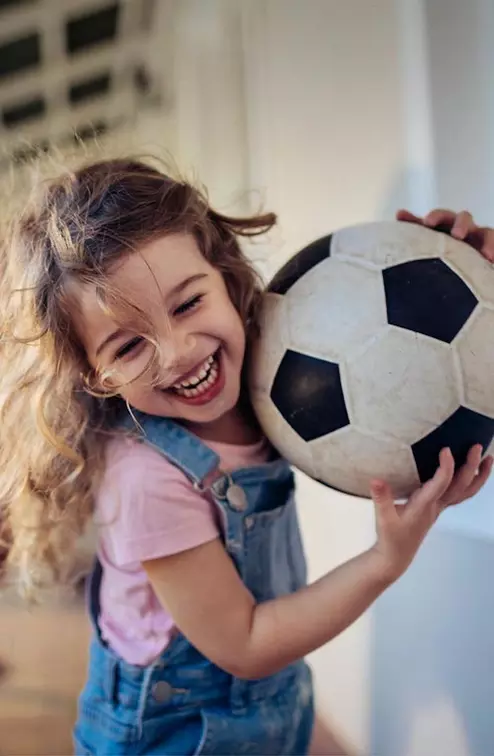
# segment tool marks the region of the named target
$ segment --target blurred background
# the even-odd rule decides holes
[[[204,183],[218,208],[232,212],[266,207],[279,213],[279,229],[252,252],[266,276],[307,241],[346,224],[390,218],[401,205],[421,214],[436,205],[471,210],[480,224],[493,224],[494,188],[494,0],[269,0],[0,0],[0,182],[8,189],[16,178],[20,200],[29,188],[29,167],[36,153],[63,156],[133,152],[158,155]],[[357,753],[379,756],[493,756],[494,728],[490,720],[494,695],[494,606],[491,576],[494,572],[494,482],[475,499],[445,516],[432,533],[411,570],[357,624],[312,657],[320,706],[336,733]],[[80,599],[57,600],[29,612],[8,592],[0,600],[0,754],[68,754],[77,693],[83,681],[88,629]],[[370,504],[329,491],[299,475],[301,514],[312,579],[367,547],[374,538],[374,522]]]

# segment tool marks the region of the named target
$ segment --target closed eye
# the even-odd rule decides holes
[[[197,307],[203,299],[204,295],[200,294],[188,300],[179,306],[173,311],[173,315],[180,315]]]
[[[143,337],[135,337],[120,348],[115,355],[116,359],[121,359],[128,355],[143,341]]]

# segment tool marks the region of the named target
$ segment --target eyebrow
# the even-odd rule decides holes
[[[180,282],[169,291],[168,298],[181,293],[189,286],[193,283],[208,277],[206,273],[201,273],[192,275]],[[104,349],[112,343],[123,336],[127,332],[123,328],[119,328],[108,335],[101,343],[96,350],[95,356],[99,356]]]

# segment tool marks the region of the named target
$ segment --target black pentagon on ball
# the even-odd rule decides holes
[[[463,280],[442,260],[435,258],[414,260],[387,268],[383,272],[388,322],[393,325],[431,337],[450,344],[466,322],[478,303],[475,296]]]
[[[317,240],[304,248],[287,262],[276,274],[268,286],[268,291],[278,294],[284,294],[304,275],[314,267],[330,256],[331,238],[331,234]]]
[[[423,483],[433,477],[439,462],[439,454],[442,448],[449,447],[453,455],[456,467],[463,465],[466,460],[469,449],[476,444],[481,444],[485,452],[494,437],[494,419],[464,407],[460,407],[456,411],[431,433],[412,445],[412,450],[420,479]]]
[[[278,368],[270,394],[273,402],[286,421],[299,436],[306,441],[310,441],[335,431],[350,424],[342,388],[339,368],[336,363],[309,356],[289,349],[285,354]]]

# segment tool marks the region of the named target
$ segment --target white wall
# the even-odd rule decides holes
[[[176,54],[174,75],[175,87],[174,101],[177,126],[177,146],[176,155],[179,165],[206,185],[216,206],[223,209],[245,211],[247,200],[247,177],[246,126],[241,31],[238,0],[207,0],[174,0],[177,17],[176,30],[174,42]]]
[[[424,0],[426,16],[430,62],[430,85],[433,119],[433,137],[435,148],[435,168],[439,199],[448,206],[472,208],[481,223],[493,223],[494,172],[494,97],[492,87],[492,78],[494,70],[494,47],[492,43],[494,28],[494,0],[472,0],[467,3],[460,0]]]

